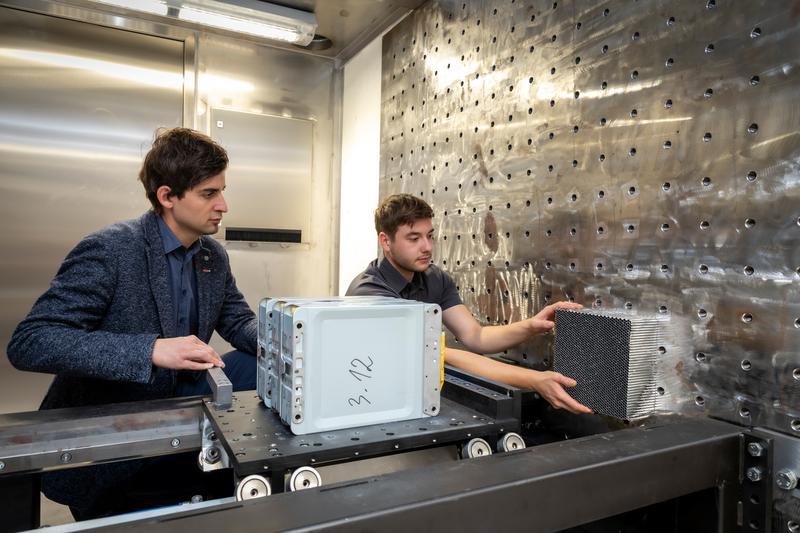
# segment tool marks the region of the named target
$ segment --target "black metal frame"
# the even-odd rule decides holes
[[[646,426],[470,460],[466,460],[293,493],[279,494],[264,498],[128,524],[147,527],[149,531],[290,530],[365,531],[455,530],[466,531],[558,531],[661,502],[709,490],[715,494],[715,530],[723,532],[736,530],[742,428],[710,419],[689,420],[672,416]]]

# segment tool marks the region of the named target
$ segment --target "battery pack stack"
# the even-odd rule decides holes
[[[624,310],[558,310],[555,317],[556,329],[553,358],[553,370],[577,380],[577,386],[566,390],[574,399],[599,413],[623,420],[632,420],[647,416],[654,411],[657,397],[656,384],[656,366],[659,342],[666,321],[663,317],[653,314],[639,314]]]
[[[294,434],[298,435],[437,415],[440,407],[441,330],[441,311],[438,305],[385,297],[344,297],[340,298],[265,298],[259,305],[257,393],[267,407],[273,409]]]

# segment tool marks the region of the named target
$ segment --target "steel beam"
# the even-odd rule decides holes
[[[113,404],[100,406],[60,409],[0,415],[0,476],[13,473],[38,472],[118,460],[123,460],[197,450],[201,448],[202,396],[173,399]]]
[[[718,490],[719,531],[732,531],[736,526],[736,493],[738,489],[741,427],[709,419],[691,420],[675,417],[659,420],[655,425],[630,429],[503,454],[445,464],[294,493],[286,493],[194,513],[188,512],[126,524],[146,527],[150,531],[218,531],[234,528],[238,531],[414,531],[455,530],[464,531],[557,531],[710,488]]]

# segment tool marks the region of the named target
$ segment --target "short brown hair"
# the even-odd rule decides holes
[[[405,225],[411,225],[418,220],[433,218],[434,214],[432,208],[422,199],[409,194],[395,194],[387,197],[383,200],[375,211],[375,224],[376,232],[383,232],[393,239],[398,227]]]
[[[227,167],[229,161],[225,149],[206,135],[187,128],[157,129],[151,150],[146,155],[138,177],[144,186],[147,197],[158,214],[164,210],[157,198],[157,190],[164,185],[170,187],[172,194],[181,199],[186,191],[206,180],[224,171]]]

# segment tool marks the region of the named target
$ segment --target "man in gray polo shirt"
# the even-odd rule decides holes
[[[452,278],[446,273],[431,263],[434,230],[432,222],[433,212],[430,206],[420,198],[406,194],[396,194],[386,198],[375,211],[375,225],[384,258],[372,261],[365,270],[353,280],[347,291],[347,295],[380,295],[438,304],[442,308],[444,325],[472,352],[448,348],[445,353],[447,363],[460,369],[517,387],[534,389],[555,408],[562,408],[575,413],[591,413],[590,409],[574,400],[563,388],[577,385],[573,379],[552,371],[539,371],[503,363],[474,353],[496,353],[517,345],[535,335],[546,333],[553,328],[555,310],[561,308],[573,309],[583,307],[575,303],[561,302],[547,306],[532,318],[501,326],[481,326],[462,302]]]

